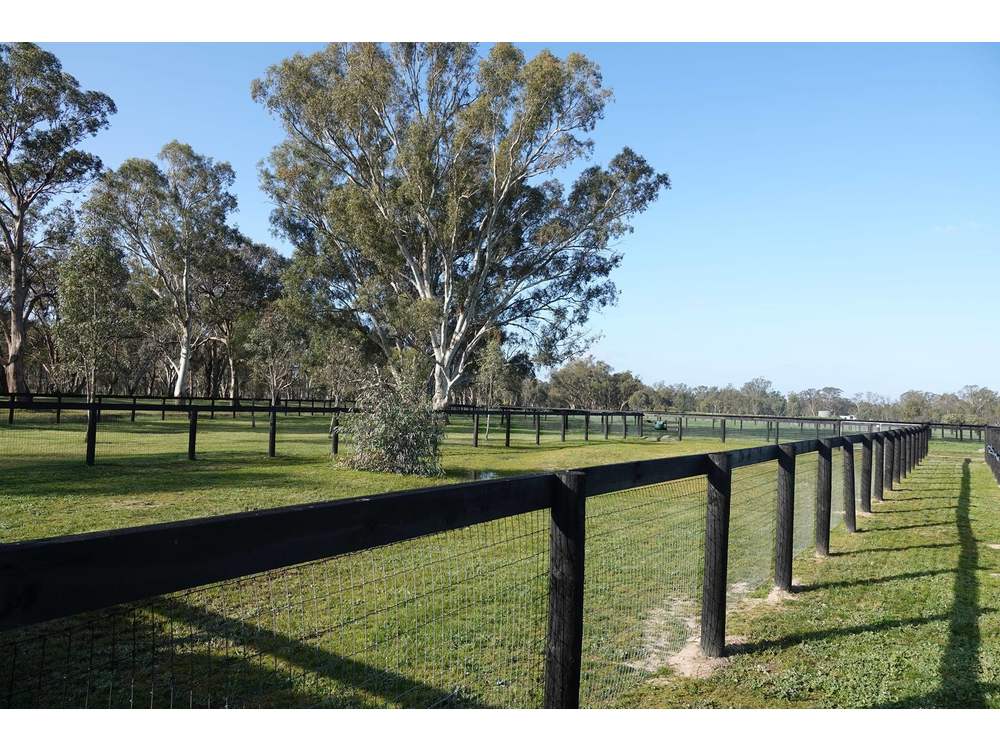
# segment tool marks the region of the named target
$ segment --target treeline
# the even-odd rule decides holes
[[[693,386],[681,383],[669,384],[661,382],[647,384],[629,371],[616,372],[605,362],[587,357],[572,360],[543,379],[525,372],[520,362],[509,365],[507,371],[492,364],[479,374],[464,397],[481,405],[508,404],[599,410],[619,410],[721,413],[812,417],[823,411],[835,416],[852,415],[861,420],[925,421],[939,423],[1000,423],[1000,394],[986,387],[967,386],[957,392],[940,394],[910,389],[894,399],[871,393],[848,396],[837,387],[811,388],[784,394],[774,388],[772,382],[764,378],[756,378],[740,386]]]

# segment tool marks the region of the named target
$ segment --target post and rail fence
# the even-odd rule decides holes
[[[207,686],[229,704],[283,704],[309,664],[320,677],[305,684],[319,704],[343,677],[365,677],[364,690],[344,691],[344,705],[365,704],[374,694],[400,704],[475,704],[477,696],[565,709],[604,701],[593,685],[606,674],[614,687],[645,667],[616,653],[611,668],[593,657],[600,647],[587,639],[588,616],[601,604],[621,609],[630,599],[616,592],[627,583],[608,566],[607,540],[629,508],[645,510],[628,534],[638,537],[682,498],[689,498],[691,531],[701,530],[701,541],[676,542],[701,551],[700,583],[682,583],[693,594],[673,601],[676,607],[700,600],[700,650],[707,656],[725,655],[727,598],[734,592],[731,573],[748,534],[773,529],[773,538],[758,545],[771,553],[766,577],[783,590],[791,589],[797,520],[803,518],[799,493],[815,499],[812,545],[820,556],[829,554],[834,482],[841,487],[839,516],[852,532],[856,498],[865,510],[899,484],[928,452],[929,427],[905,427],[715,452],[527,475],[0,545],[0,704],[24,706],[47,703],[128,705],[168,703],[156,688],[169,683],[169,703],[195,702],[196,688]],[[332,656],[309,643],[318,636],[348,643],[350,624],[401,610],[414,618],[412,631],[385,632],[396,620],[383,620],[362,644],[396,650],[384,668],[365,667],[361,643],[344,645],[343,655]],[[441,692],[414,677],[401,679],[402,653],[420,629],[447,619],[449,630],[413,648],[414,660],[428,662],[431,651],[461,665]],[[398,589],[384,585],[357,592],[348,585],[355,573],[379,568],[379,559],[364,559],[352,570],[353,556],[384,557],[387,551],[404,551]],[[495,605],[499,623],[474,624],[467,649],[486,652],[454,656],[473,603]],[[775,484],[761,503],[762,522],[747,517],[748,472]],[[625,538],[625,555],[674,555],[657,536],[633,545]],[[452,567],[423,591],[416,588],[426,556]],[[214,587],[226,581],[251,582],[252,592],[227,601]],[[464,602],[455,591],[492,575],[487,594]],[[525,687],[523,695],[508,694],[519,676],[534,677],[534,663],[540,664],[538,686]],[[310,622],[334,608],[348,609],[348,617],[332,625]],[[475,687],[461,687],[483,664],[498,667]],[[816,472],[797,478],[796,465],[815,452]],[[622,493],[639,494],[602,512],[601,498]],[[545,623],[521,644],[518,629],[530,629],[529,610]],[[855,494],[854,446],[860,446],[860,495]],[[494,552],[462,571],[462,560],[488,548]],[[240,699],[240,687],[267,686],[265,694]],[[95,613],[146,601],[102,621]],[[299,624],[296,640],[282,636],[284,622]],[[507,567],[526,576],[504,589]],[[423,593],[428,611],[413,615],[416,593]],[[660,605],[652,621],[661,624],[672,615]],[[843,455],[841,481],[831,465],[837,454]],[[251,579],[267,572],[283,573],[263,582]],[[303,574],[321,561],[321,577]],[[652,579],[670,577],[665,569],[654,568]],[[1000,463],[994,451],[989,460],[996,474]],[[277,605],[262,614],[258,600]],[[182,591],[194,593],[189,599],[167,597]],[[517,645],[519,659],[502,654]],[[991,448],[1000,428],[987,432]],[[195,453],[193,418],[190,451]],[[485,631],[499,629],[493,642]],[[281,681],[270,690],[272,673]]]

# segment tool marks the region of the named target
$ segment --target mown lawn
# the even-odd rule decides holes
[[[621,418],[616,418],[606,440],[596,419],[592,424],[590,441],[584,441],[582,419],[574,418],[565,442],[561,442],[558,419],[550,418],[544,423],[540,446],[535,446],[535,431],[526,417],[514,420],[510,447],[505,449],[503,432],[494,420],[487,440],[485,419],[481,424],[480,447],[472,448],[470,420],[452,417],[444,446],[444,477],[433,479],[353,471],[331,460],[327,417],[279,416],[276,458],[267,458],[267,420],[259,417],[254,428],[248,414],[234,420],[221,410],[213,420],[204,412],[199,419],[196,462],[187,461],[187,423],[184,417],[141,412],[133,424],[126,413],[108,413],[98,428],[95,466],[85,466],[84,416],[67,412],[57,427],[50,414],[18,413],[13,427],[0,422],[0,543],[371,494],[485,477],[560,469],[709,451],[762,443],[764,437],[748,425],[745,435],[731,430],[724,446],[705,423],[678,442],[675,435],[659,441],[649,425],[640,439],[635,425],[629,425],[629,437],[622,438]],[[340,444],[344,456],[352,450],[347,436]]]
[[[928,459],[868,517],[859,517],[859,533],[852,535],[841,529],[834,532],[829,559],[817,560],[808,554],[795,560],[795,577],[802,583],[794,599],[776,605],[762,604],[730,614],[727,630],[731,647],[730,664],[707,679],[686,678],[669,670],[662,671],[622,700],[628,706],[652,707],[999,707],[1000,697],[1000,493],[977,444],[934,442]]]

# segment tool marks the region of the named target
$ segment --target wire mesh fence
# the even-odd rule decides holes
[[[777,462],[768,462],[735,469],[732,475],[732,486],[729,541],[729,557],[727,590],[729,599],[734,602],[751,593],[764,583],[769,581],[773,573],[777,494]]]
[[[584,596],[584,637],[581,676],[581,707],[614,707],[628,691],[667,665],[670,658],[698,633],[705,517],[706,482],[703,476],[591,497],[587,500],[587,572]]]
[[[9,707],[531,707],[541,703],[548,564],[548,514],[544,510],[230,581],[0,634],[0,704]]]

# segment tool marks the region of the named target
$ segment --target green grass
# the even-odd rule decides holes
[[[334,462],[329,455],[328,420],[320,416],[279,416],[276,458],[267,458],[267,421],[259,418],[253,428],[248,414],[235,420],[220,411],[213,420],[203,413],[198,424],[197,461],[187,461],[187,420],[177,415],[161,422],[159,413],[139,413],[136,423],[129,423],[128,414],[107,413],[98,430],[95,466],[86,467],[83,414],[64,413],[61,425],[54,425],[52,414],[17,414],[13,427],[0,422],[0,543],[154,523],[322,500],[343,498],[474,479],[479,474],[511,475],[717,450],[724,447],[717,438],[690,436],[679,442],[672,436],[659,441],[648,427],[645,438],[636,437],[636,426],[629,426],[629,439],[622,439],[620,418],[606,441],[595,420],[589,441],[584,441],[581,418],[573,418],[566,442],[561,442],[558,421],[550,418],[543,426],[541,445],[536,446],[529,418],[514,419],[510,449],[504,447],[504,434],[494,421],[488,440],[483,420],[479,447],[471,447],[471,420],[453,417],[443,448],[445,477],[433,479],[353,471]],[[756,435],[741,436],[730,433],[725,449],[760,443]],[[352,451],[349,438],[340,444],[343,454]]]
[[[842,529],[833,533],[830,558],[818,560],[808,554],[795,561],[795,576],[802,584],[793,600],[730,613],[727,629],[731,655],[728,665],[707,679],[684,678],[667,670],[644,683],[622,701],[631,706],[658,707],[999,707],[1000,699],[1000,492],[976,444],[934,442],[924,463],[868,517],[859,517],[859,533],[852,535]]]

